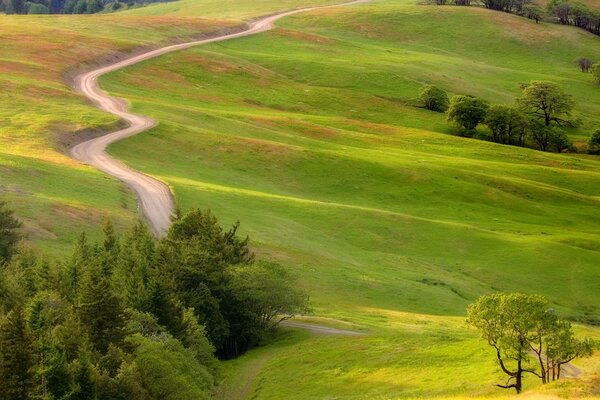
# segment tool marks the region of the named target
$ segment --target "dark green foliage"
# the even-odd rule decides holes
[[[446,92],[433,85],[425,85],[421,90],[419,97],[419,102],[427,109],[433,111],[441,112],[445,112],[448,108],[449,100]]]
[[[196,210],[178,218],[165,238],[157,242],[144,224],[139,222],[120,238],[108,220],[104,226],[104,239],[99,243],[89,244],[85,235],[80,236],[70,257],[61,263],[55,263],[22,249],[0,268],[0,317],[7,314],[0,326],[0,399],[124,399],[208,399],[220,368],[215,353],[225,358],[236,356],[259,343],[265,332],[272,329],[280,320],[308,310],[306,296],[296,288],[293,276],[280,265],[255,263],[248,246],[248,238],[238,238],[238,224],[225,231],[210,212]]]
[[[0,400],[26,400],[30,398],[30,391],[34,383],[33,372],[35,367],[33,338],[26,325],[23,307],[18,305],[9,312],[6,318],[0,326],[0,347],[1,351],[0,358]]]
[[[92,278],[88,278],[85,282],[81,290],[79,301],[77,306],[79,319],[87,329],[91,344],[93,349],[102,353],[106,352],[111,344],[117,346],[121,345],[125,335],[125,318],[124,311],[119,299],[112,289],[110,281],[106,278],[102,278],[97,282]]]
[[[171,338],[167,338],[155,340],[134,335],[131,340],[136,346],[136,356],[137,364],[142,383],[152,398],[168,400],[198,400],[210,398],[210,393],[213,383],[213,379],[207,368],[196,362],[192,352],[184,348],[180,342]]]
[[[599,154],[600,152],[600,129],[597,129],[591,136],[588,142],[588,151],[592,154]]]
[[[486,101],[471,96],[457,95],[451,99],[448,111],[448,120],[455,123],[463,128],[467,131],[473,131],[478,125],[480,123],[484,121],[489,105]]]
[[[4,261],[9,261],[16,251],[16,246],[21,238],[19,231],[21,224],[14,216],[14,212],[6,207],[6,203],[1,201],[0,202],[0,264]]]
[[[492,105],[487,112],[486,118],[484,122],[491,130],[494,142],[498,143],[514,145],[524,146],[524,140],[527,127],[527,122],[525,117],[519,110],[509,106],[503,105]]]

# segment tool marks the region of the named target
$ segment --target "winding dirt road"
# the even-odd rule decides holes
[[[297,13],[336,6],[324,6],[325,7],[313,7],[283,12],[258,19],[248,24],[246,29],[236,33],[225,34],[211,38],[168,46],[141,54],[116,63],[77,76],[75,80],[75,87],[96,105],[100,109],[118,116],[127,123],[127,128],[119,130],[79,144],[73,147],[70,151],[72,157],[117,178],[136,192],[141,210],[156,235],[161,237],[169,227],[175,204],[172,194],[167,184],[130,168],[123,163],[110,157],[106,152],[106,148],[113,143],[136,134],[149,130],[156,125],[156,121],[148,117],[132,113],[127,110],[127,104],[124,100],[112,97],[103,91],[98,85],[98,77],[108,73],[168,53],[189,48],[195,46],[253,35],[267,31],[273,28],[276,21],[280,19]],[[336,5],[345,6],[366,2],[370,0],[358,0]]]

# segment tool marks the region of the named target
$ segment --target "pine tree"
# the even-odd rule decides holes
[[[78,311],[80,319],[83,325],[88,331],[91,343],[94,349],[102,353],[106,352],[110,344],[121,345],[125,335],[125,320],[124,311],[119,299],[114,292],[107,278],[101,278],[97,283],[92,279],[88,278],[83,285],[81,289]]]
[[[123,295],[127,305],[138,310],[147,312],[151,311],[151,292],[150,283],[152,272],[152,261],[154,253],[155,242],[151,233],[143,222],[139,221],[125,236],[115,271],[115,281],[119,286],[120,291]]]
[[[21,234],[17,231],[21,226],[21,222],[16,219],[13,215],[13,211],[5,208],[6,203],[0,201],[0,264],[4,261],[9,261],[16,251],[16,246],[21,238]],[[13,7],[12,2],[9,0],[11,7]],[[6,13],[10,14],[8,7]]]
[[[29,392],[33,385],[33,371],[35,366],[34,359],[34,343],[25,323],[24,312],[22,306],[17,306],[8,314],[6,319],[0,328],[0,399],[5,400],[26,400],[30,398]]]
[[[75,298],[79,288],[85,268],[90,261],[91,255],[91,249],[85,233],[83,233],[79,236],[70,259],[64,269],[65,271],[65,275],[63,280],[64,284],[64,291],[67,298]]]

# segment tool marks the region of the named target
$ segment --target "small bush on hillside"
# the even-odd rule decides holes
[[[446,92],[439,88],[435,86],[431,85],[425,85],[421,90],[419,97],[419,101],[422,106],[427,109],[432,111],[441,112],[445,112],[448,108],[449,100]]]
[[[31,3],[28,8],[28,14],[34,15],[35,14],[49,14],[49,8],[46,6],[42,4],[35,3]]]
[[[463,128],[468,132],[474,131],[478,124],[484,121],[489,105],[486,101],[470,96],[458,95],[451,98],[447,119],[452,122]]]
[[[582,72],[586,73],[589,72],[593,65],[593,61],[585,57],[579,57],[575,62],[578,66]]]
[[[591,136],[588,142],[588,152],[592,154],[600,154],[600,129],[597,129]]]

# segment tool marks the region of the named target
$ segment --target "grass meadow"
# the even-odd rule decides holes
[[[598,265],[600,258],[600,161],[595,156],[552,154],[457,137],[442,115],[414,107],[420,86],[431,82],[453,93],[478,95],[492,102],[509,103],[519,94],[519,84],[535,79],[554,80],[575,97],[580,127],[568,133],[580,145],[600,122],[600,90],[572,63],[579,55],[600,60],[599,38],[575,28],[536,23],[511,15],[474,8],[418,6],[407,0],[385,0],[366,5],[315,11],[284,19],[273,32],[164,56],[104,77],[102,87],[130,101],[133,110],[161,121],[155,129],[112,146],[109,152],[135,168],[169,182],[182,208],[211,208],[225,225],[240,220],[257,253],[294,269],[311,296],[315,315],[306,320],[365,332],[361,337],[320,336],[286,329],[267,345],[225,365],[220,396],[227,399],[418,398],[500,397],[508,395],[493,386],[501,376],[487,347],[464,323],[465,306],[480,294],[501,290],[540,293],[549,297],[561,314],[586,322],[600,319]],[[108,214],[122,227],[138,216],[134,197],[117,182],[64,156],[64,138],[117,125],[117,120],[96,110],[64,83],[75,67],[84,68],[136,49],[184,39],[282,8],[331,3],[327,0],[234,2],[180,0],[110,15],[33,17],[0,16],[0,196],[15,206],[32,242],[51,253],[67,251],[79,230],[90,230]],[[584,377],[541,389],[529,378],[525,398],[594,396],[600,374],[600,358],[579,362]],[[580,326],[580,332],[599,337],[599,329]]]
[[[498,372],[488,350],[462,322],[466,305],[480,294],[501,290],[546,294],[563,315],[586,321],[598,319],[598,264],[600,260],[599,163],[595,156],[551,154],[454,136],[443,115],[413,107],[420,86],[431,82],[453,93],[475,94],[493,102],[510,103],[519,93],[519,83],[536,79],[555,80],[576,98],[580,128],[569,133],[575,141],[583,142],[598,123],[600,92],[572,63],[580,55],[600,59],[600,44],[594,36],[570,27],[536,23],[510,15],[474,8],[416,6],[405,1],[380,1],[369,5],[321,10],[284,19],[277,30],[262,35],[175,53],[107,76],[101,83],[110,92],[129,99],[134,110],[161,121],[154,130],[114,145],[109,151],[132,166],[169,182],[182,208],[210,207],[225,224],[241,220],[258,253],[294,268],[312,297],[315,314],[370,332],[365,338],[314,337],[305,333],[289,333],[274,344],[230,364],[231,392],[255,398],[374,398],[507,395],[492,388]],[[590,376],[599,371],[597,361],[584,365]],[[554,387],[555,393],[572,395],[570,387]]]

